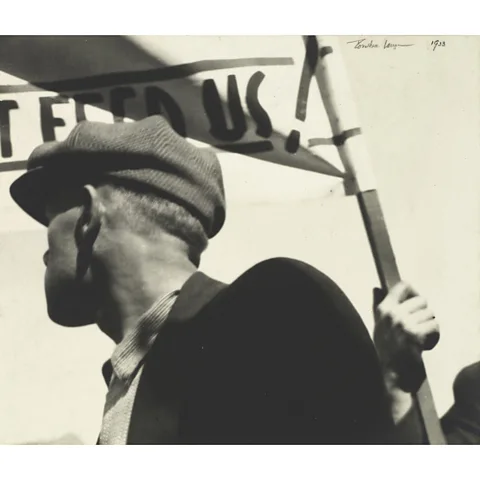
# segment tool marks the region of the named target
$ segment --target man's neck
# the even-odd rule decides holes
[[[102,311],[97,321],[98,327],[117,344],[134,328],[145,312],[149,310],[156,301],[173,291],[180,290],[197,268],[183,255],[171,255],[166,259],[164,253],[160,259],[157,255],[135,254],[126,259],[123,255],[120,262],[115,262],[110,267]]]

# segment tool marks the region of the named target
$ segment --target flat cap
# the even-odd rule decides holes
[[[118,123],[113,124],[85,121],[78,123],[64,141],[47,142],[34,149],[27,162],[27,171],[11,184],[10,191],[12,198],[25,212],[44,225],[48,225],[45,210],[47,199],[57,191],[104,177],[123,182],[141,192],[150,192],[183,206],[201,221],[207,235],[211,238],[219,232],[225,220],[225,196],[221,168],[217,156],[211,151],[197,148],[175,132],[162,116],[155,115],[136,122]]]

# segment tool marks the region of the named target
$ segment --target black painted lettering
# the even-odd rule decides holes
[[[114,123],[123,123],[126,115],[125,102],[127,99],[134,98],[136,94],[132,87],[119,87],[112,90],[110,94],[110,99],[111,111],[114,117]]]
[[[18,108],[18,103],[13,100],[4,100],[0,102],[0,146],[1,156],[4,158],[8,158],[12,157],[11,127],[10,118],[10,111]]]
[[[252,118],[257,123],[257,128],[256,132],[260,137],[268,138],[273,132],[272,124],[268,114],[259,102],[258,93],[259,88],[265,76],[264,72],[258,71],[250,78],[247,86],[246,103]]]
[[[40,106],[40,116],[42,136],[44,142],[56,140],[55,133],[55,128],[66,126],[65,121],[61,118],[54,116],[52,106],[55,104],[61,104],[68,103],[69,99],[61,96],[54,97],[43,97],[39,98]]]
[[[73,98],[75,102],[75,111],[76,119],[77,123],[86,120],[85,105],[89,105],[100,104],[104,102],[103,96],[99,93],[90,92],[88,93],[83,93],[75,95]]]
[[[285,142],[285,148],[287,152],[293,154],[297,152],[300,144],[300,132],[297,130],[292,130],[287,138]]]
[[[312,80],[315,73],[320,52],[318,42],[316,36],[308,36],[307,38],[305,54],[300,81],[298,89],[295,117],[301,121],[305,121],[307,114],[307,104],[309,95],[309,91]],[[286,151],[292,154],[296,153],[300,145],[300,132],[294,128],[290,133],[285,142],[285,147]],[[324,47],[323,51],[323,55],[331,54],[331,47]]]
[[[228,128],[221,98],[214,80],[210,79],[205,80],[203,84],[203,105],[210,122],[210,132],[212,136],[221,141],[234,142],[242,138],[247,129],[245,116],[240,99],[237,82],[235,75],[229,75],[227,82],[227,98],[228,108],[232,122],[232,127]]]
[[[145,88],[145,94],[147,114],[149,116],[156,115],[158,114],[167,116],[173,129],[181,136],[186,137],[186,125],[184,116],[180,108],[173,98],[166,91],[154,86]]]

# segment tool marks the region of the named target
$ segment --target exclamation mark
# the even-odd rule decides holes
[[[307,106],[310,86],[312,78],[315,74],[318,58],[318,43],[315,36],[304,37],[305,45],[305,56],[298,90],[295,117],[299,121],[304,122],[306,119]],[[293,129],[286,140],[285,145],[286,151],[292,154],[296,153],[300,145],[300,134],[299,130]]]

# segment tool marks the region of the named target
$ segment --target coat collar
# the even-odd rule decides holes
[[[167,318],[166,323],[175,322],[185,322],[195,317],[205,305],[207,305],[218,293],[226,287],[226,284],[213,279],[198,270],[185,282]],[[109,385],[113,370],[110,359],[102,365],[102,374],[107,385]]]

